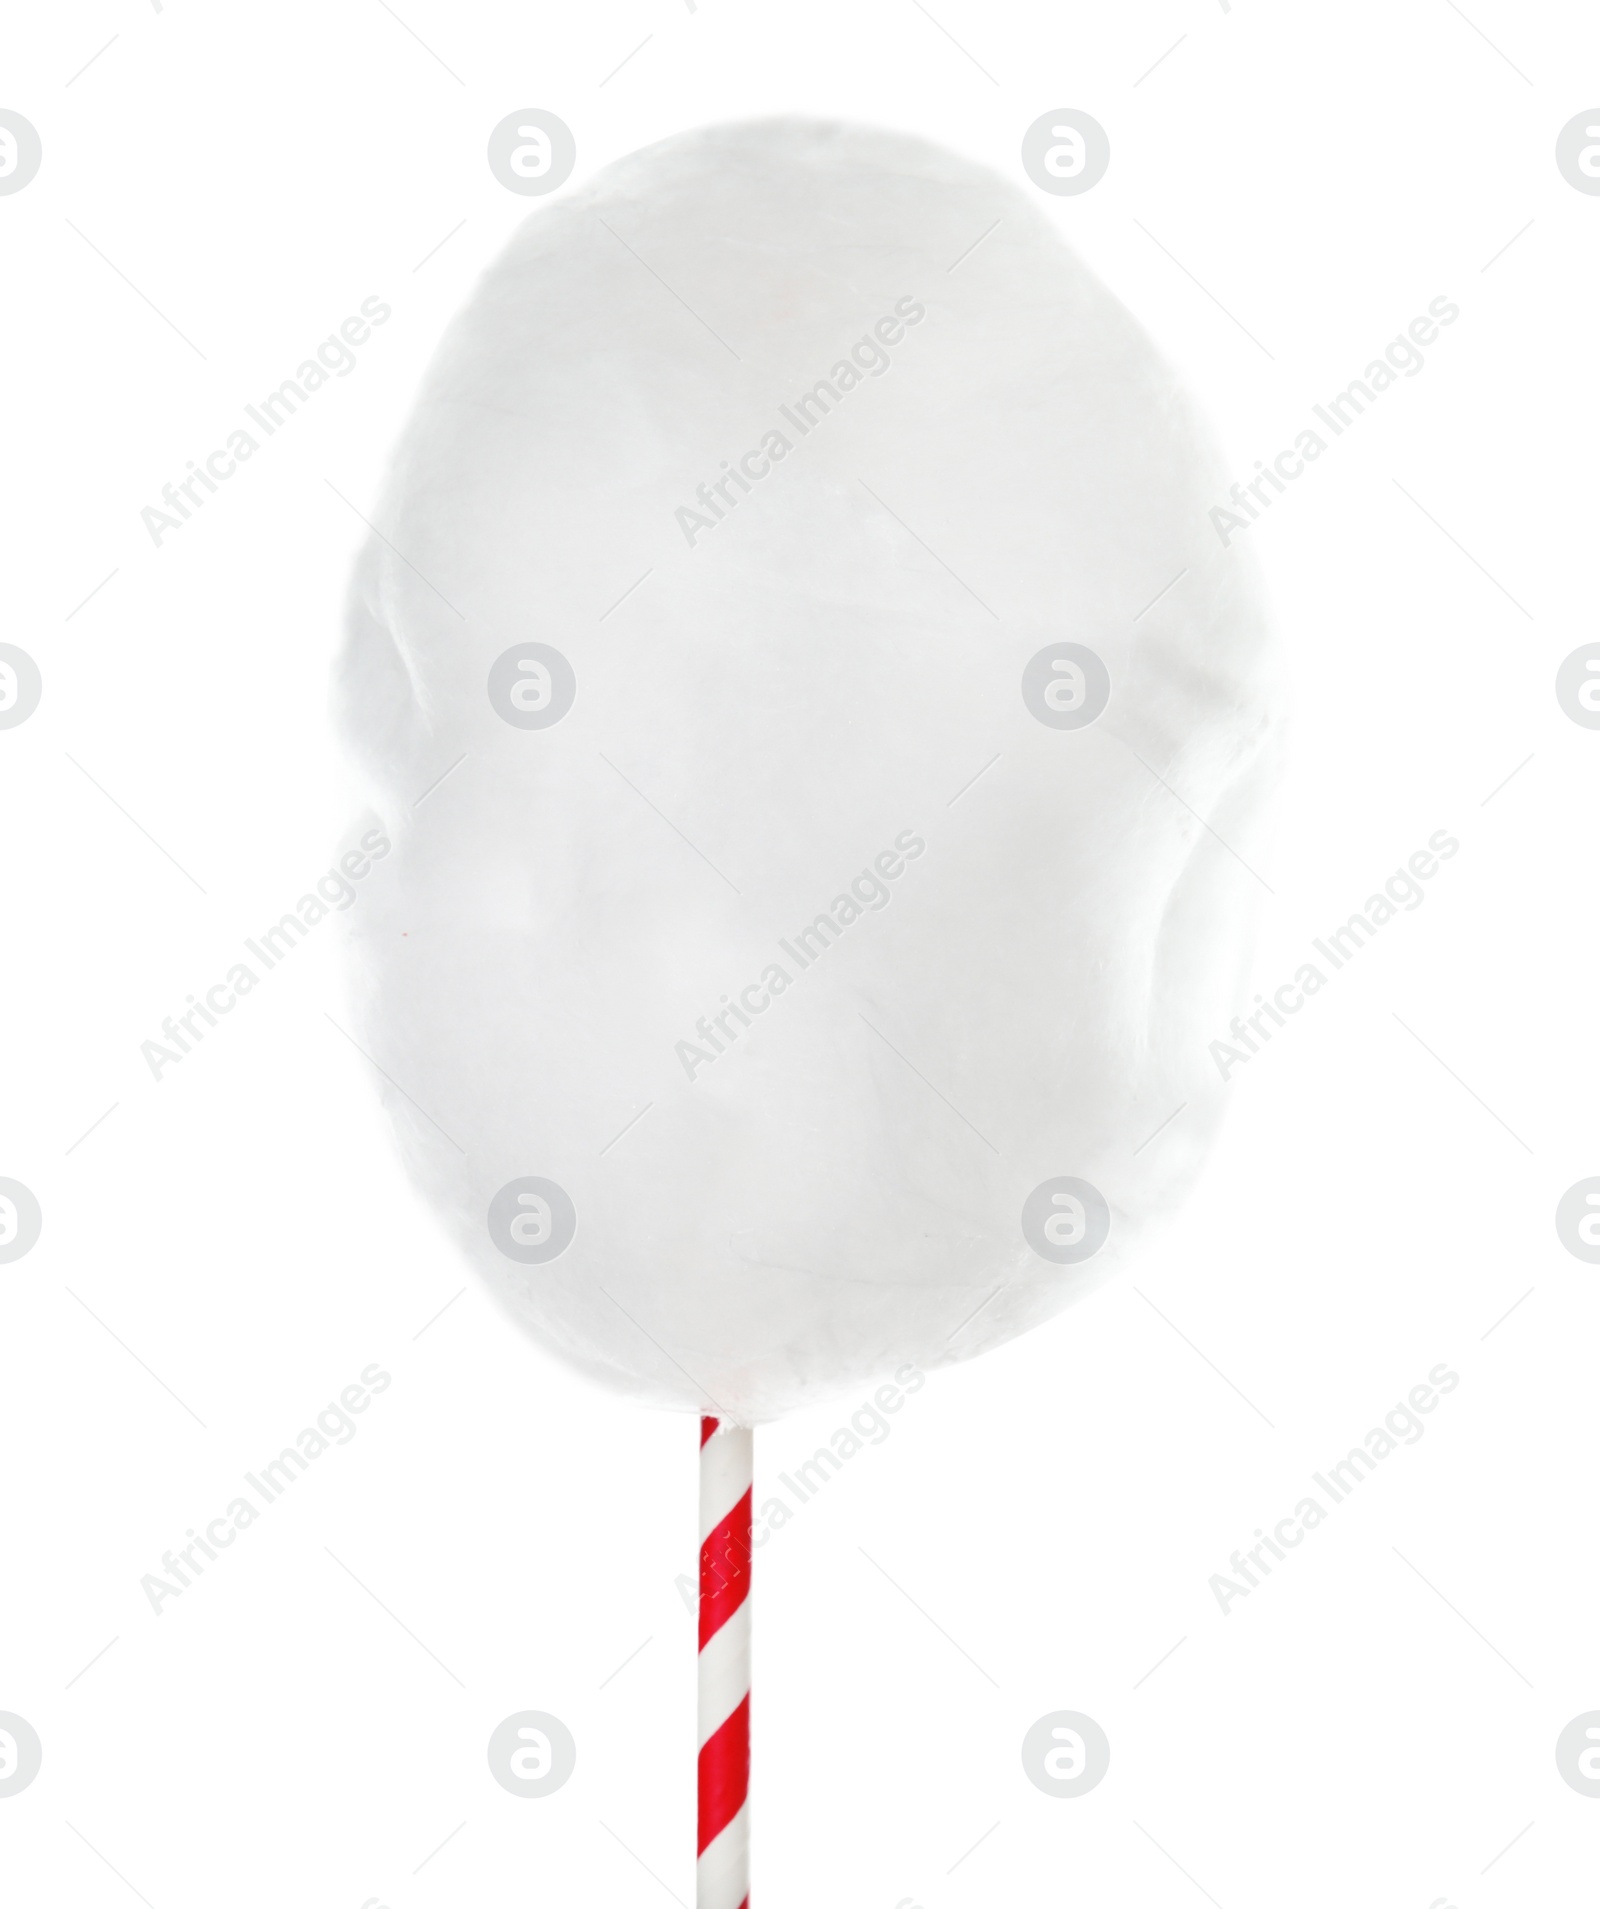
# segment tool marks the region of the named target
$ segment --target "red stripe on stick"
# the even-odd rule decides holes
[[[749,1698],[748,1694],[700,1750],[698,1768],[698,1854],[702,1854],[736,1815],[747,1799],[750,1757]]]
[[[699,1646],[701,1650],[746,1600],[750,1592],[752,1557],[751,1539],[753,1490],[747,1490],[732,1511],[715,1527],[702,1544],[700,1556],[699,1615]]]
[[[701,1429],[700,1444],[702,1448],[716,1432],[719,1426],[719,1420],[714,1417],[702,1416],[701,1421]]]

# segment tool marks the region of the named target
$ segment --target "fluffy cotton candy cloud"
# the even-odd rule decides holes
[[[1263,624],[1242,552],[1219,550],[1205,514],[1218,479],[1191,409],[1140,330],[1012,185],[954,156],[900,135],[802,121],[687,134],[631,157],[527,221],[448,334],[419,399],[358,575],[340,688],[343,717],[395,846],[389,878],[353,915],[362,1042],[402,1090],[389,1096],[411,1170],[469,1258],[545,1347],[636,1398],[753,1423],[914,1364],[925,1371],[1004,1342],[1094,1287],[1181,1196],[1213,1132],[1221,1095],[1206,1043],[1241,1005],[1259,824],[1275,751]],[[1104,1196],[1110,1235],[1088,1259],[1045,1258],[1022,1225],[1028,1196],[1066,1176]],[[1066,642],[1094,652],[1080,676],[1038,653]],[[1045,1194],[1050,1240],[1075,1231]],[[688,538],[685,507],[714,525]],[[715,1056],[686,1069],[683,1042]]]

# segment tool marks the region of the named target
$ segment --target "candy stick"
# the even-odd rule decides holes
[[[706,1416],[701,1421],[698,1706],[698,1820],[697,1909],[747,1909],[749,1898],[750,1620],[753,1433]]]

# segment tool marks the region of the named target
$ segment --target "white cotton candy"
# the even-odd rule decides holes
[[[1223,549],[1206,517],[1219,489],[1196,417],[1143,334],[1012,183],[918,140],[854,127],[785,120],[691,133],[636,154],[527,220],[449,331],[416,406],[357,579],[340,703],[394,851],[353,914],[360,1041],[395,1085],[386,1094],[415,1180],[513,1316],[573,1365],[644,1401],[756,1423],[823,1396],[980,1353],[1046,1319],[1124,1264],[1146,1226],[1176,1206],[1213,1135],[1225,1090],[1208,1050],[1240,1008],[1275,736],[1263,619],[1240,549]],[[1109,705],[1077,728],[1097,678],[1030,659],[1062,642],[1092,650],[1110,679]]]

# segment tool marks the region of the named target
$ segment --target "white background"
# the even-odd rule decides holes
[[[45,701],[4,746],[7,1077],[0,1166],[41,1198],[42,1242],[0,1273],[0,1420],[4,1433],[0,1702],[40,1732],[43,1774],[0,1808],[0,1890],[30,1905],[658,1905],[692,1898],[693,1634],[674,1578],[694,1571],[695,1428],[592,1392],[511,1332],[454,1262],[396,1166],[367,1065],[342,1038],[335,941],[314,939],[159,1084],[138,1049],[330,864],[355,806],[325,716],[346,572],[367,511],[434,340],[530,205],[496,184],[483,145],[504,114],[538,104],[573,127],[580,184],[613,158],[693,124],[794,108],[926,133],[1017,178],[1181,368],[1243,477],[1442,293],[1462,317],[1250,534],[1286,645],[1297,714],[1257,982],[1273,986],[1440,827],[1462,843],[1427,893],[1232,1081],[1230,1122],[1196,1198],[1134,1278],[986,1361],[938,1376],[758,1558],[754,1897],[764,1909],[1001,1903],[1472,1906],[1590,1902],[1599,1807],[1560,1781],[1555,1735],[1600,1700],[1593,1354],[1600,1272],[1562,1250],[1552,1220],[1559,1194],[1596,1171],[1593,821],[1600,741],[1557,708],[1555,666],[1594,636],[1596,199],[1557,173],[1555,133],[1600,93],[1600,22],[1499,0],[1320,7],[1176,0],[1134,8],[648,0],[591,9],[351,0],[258,7],[107,0],[13,19],[0,100],[40,128],[44,168],[0,209],[5,285],[5,639],[40,661]],[[157,1619],[139,1582],[373,1359],[394,1384],[336,1448]],[[1442,1359],[1462,1381],[1406,1447],[1226,1617],[1207,1581]],[[138,516],[372,293],[394,317],[190,525],[154,549]],[[519,1802],[492,1783],[483,1750],[495,1722],[529,1706],[556,1712],[578,1740],[577,1775],[550,1800]],[[1061,104],[1091,112],[1110,132],[1112,168],[1087,196],[1045,200],[1020,174],[1023,129]],[[1031,1788],[1017,1753],[1028,1724],[1059,1707],[1090,1712],[1111,1738],[1110,1776],[1076,1802]],[[856,1400],[761,1434],[763,1478],[806,1457]]]

